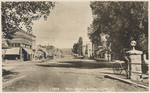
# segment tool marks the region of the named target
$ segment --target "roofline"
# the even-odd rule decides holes
[[[36,36],[34,36],[34,35],[23,30],[19,30],[23,32],[36,38]]]

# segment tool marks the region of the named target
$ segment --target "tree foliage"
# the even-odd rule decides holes
[[[50,13],[50,9],[52,9],[55,5],[55,3],[53,2],[46,2],[42,1],[36,2],[30,1],[32,2],[2,2],[1,4],[2,22],[1,20],[2,24],[2,32],[4,33],[5,37],[6,38],[10,39],[14,37],[15,32],[21,30],[23,25],[25,25],[26,28],[28,32],[31,32],[32,30],[33,21],[36,20],[41,19],[39,18],[44,17],[44,19],[47,19],[47,17]]]
[[[73,53],[78,54],[78,50],[79,44],[78,43],[74,43],[72,51]]]
[[[138,49],[144,51],[148,51],[148,2],[135,2],[137,1],[131,2],[116,2],[96,1],[91,3],[90,5],[92,10],[93,16],[93,22],[89,28],[88,29],[88,35],[92,42],[93,43],[97,43],[94,41],[100,42],[100,38],[99,34],[104,33],[108,34],[109,36],[109,41],[111,44],[111,48],[113,53],[118,52],[119,50],[119,52],[123,51],[124,48],[130,48],[130,42],[133,40],[137,41],[137,44],[136,49]]]
[[[78,47],[78,53],[79,55],[83,55],[82,50],[83,41],[82,37],[79,37],[78,42],[79,46]]]
[[[83,41],[82,37],[79,37],[78,41],[79,45],[81,45],[82,47]]]
[[[82,37],[79,37],[78,42],[76,43],[74,43],[73,47],[72,52],[76,54],[80,55],[84,54],[82,52],[83,41]]]

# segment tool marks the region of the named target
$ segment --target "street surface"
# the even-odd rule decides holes
[[[107,78],[104,78],[104,74],[109,73],[111,74],[112,72],[111,68],[95,68],[91,65],[86,65],[84,68],[84,62],[91,63],[95,62],[94,61],[88,60],[82,59],[84,60],[78,59],[74,59],[70,57],[64,57],[66,58],[61,58],[52,60],[48,60],[44,62],[33,62],[13,63],[3,63],[3,66],[6,67],[11,65],[14,72],[19,72],[19,74],[16,74],[17,77],[22,76],[26,76],[14,82],[13,83],[4,87],[3,86],[3,91],[7,92],[11,92],[15,91],[20,92],[46,92],[51,91],[55,92],[78,91],[88,91],[86,92],[93,91],[113,92],[138,91],[147,91],[143,88],[141,88],[137,86],[131,85],[115,80]],[[3,80],[3,83],[5,83],[8,81]]]

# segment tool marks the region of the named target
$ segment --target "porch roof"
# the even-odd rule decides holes
[[[6,55],[19,55],[20,48],[9,48],[11,49],[7,49],[3,50],[6,52],[2,52]]]

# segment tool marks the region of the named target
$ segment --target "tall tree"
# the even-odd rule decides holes
[[[54,2],[44,1],[40,1],[36,2],[30,1],[32,2],[2,2],[1,4],[2,22],[1,20],[2,24],[2,31],[4,34],[5,38],[10,39],[12,39],[15,34],[15,32],[20,30],[22,29],[22,25],[26,25],[25,26],[28,32],[31,32],[32,30],[33,21],[36,20],[41,19],[39,18],[44,17],[44,19],[47,19],[47,17],[50,13],[50,11],[55,5],[55,3]]]
[[[79,37],[78,42],[79,46],[78,47],[78,53],[79,55],[83,55],[82,50],[83,41],[82,37]]]
[[[79,44],[78,43],[74,43],[72,51],[73,53],[78,54],[78,50]]]
[[[148,2],[142,1],[144,2],[135,2],[137,1],[131,2],[110,2],[98,1],[94,1],[96,2],[91,2],[91,4],[90,4],[94,17],[93,23],[91,24],[90,28],[94,30],[89,32],[88,34],[91,40],[97,39],[96,40],[98,41],[100,36],[96,34],[98,34],[105,33],[109,35],[109,41],[111,44],[112,53],[113,53],[119,57],[124,48],[130,48],[130,42],[133,40],[137,41],[138,44],[137,44],[136,48],[143,51],[148,51]]]

